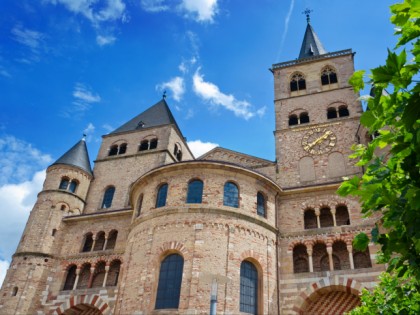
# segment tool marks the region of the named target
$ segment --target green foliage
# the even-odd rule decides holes
[[[392,15],[391,20],[396,27],[396,33],[399,37],[397,46],[393,51],[389,50],[385,64],[371,70],[370,78],[376,95],[368,99],[368,109],[361,117],[361,124],[365,126],[372,135],[379,133],[377,137],[366,146],[356,144],[352,157],[358,160],[357,165],[364,167],[365,173],[361,178],[355,177],[343,183],[337,192],[342,196],[353,195],[360,198],[363,215],[368,216],[380,211],[381,216],[372,232],[371,240],[381,246],[380,261],[388,263],[388,271],[393,274],[381,276],[381,285],[370,294],[363,293],[363,307],[351,314],[420,314],[420,301],[418,289],[420,285],[420,83],[419,79],[420,61],[420,0],[407,0],[391,6]],[[350,80],[356,92],[363,87],[363,72],[357,71]],[[366,248],[369,239],[366,233],[355,237],[354,246],[358,249]],[[413,305],[410,305],[408,296],[413,298]]]
[[[373,292],[363,289],[361,297],[361,306],[350,312],[349,315],[363,315],[380,314],[389,315],[387,314],[413,315],[420,314],[420,293],[416,282],[413,278],[407,277],[400,277],[395,273],[384,273],[379,277],[380,283],[374,288]]]

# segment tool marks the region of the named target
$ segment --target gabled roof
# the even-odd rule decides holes
[[[316,56],[320,55],[325,54],[327,53],[317,35],[311,25],[308,18],[308,20],[307,27],[305,33],[300,52],[299,57],[299,59]]]
[[[55,162],[51,165],[60,165],[58,164],[73,166],[77,167],[85,171],[92,176],[92,171],[90,161],[86,144],[84,138],[83,138],[70,149],[65,153]]]
[[[112,132],[109,134],[113,134],[131,131],[160,126],[172,124],[175,125],[179,132],[182,134],[167,104],[164,98],[157,103],[146,110]]]

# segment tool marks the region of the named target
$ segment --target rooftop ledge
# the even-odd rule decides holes
[[[295,65],[313,61],[313,60],[324,59],[350,54],[354,54],[353,53],[351,49],[345,49],[347,50],[343,50],[329,53],[315,56],[288,61],[275,64],[273,64],[271,70],[280,69],[278,68],[283,68]]]

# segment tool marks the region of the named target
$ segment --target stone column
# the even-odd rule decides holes
[[[347,245],[347,249],[349,254],[350,268],[353,269],[354,269],[353,253],[353,249],[351,244],[349,245]]]
[[[105,239],[104,244],[102,250],[105,250],[107,246],[108,238],[108,236],[105,236]]]
[[[333,225],[334,227],[337,226],[336,219],[336,215],[335,217],[336,213],[336,209],[334,208],[332,209],[330,209],[331,215],[332,213],[333,221]]]
[[[106,287],[106,284],[107,280],[110,267],[111,266],[107,265],[105,267],[105,274],[103,283],[102,287]]]
[[[309,271],[312,272],[313,272],[313,260],[312,253],[313,255],[313,250],[312,246],[308,246],[307,251],[308,255],[309,267]]]
[[[94,249],[96,242],[96,236],[91,237],[93,238],[93,241],[92,246],[90,251],[92,252]]]
[[[331,271],[335,270],[334,269],[333,259],[332,255],[333,251],[332,246],[331,247],[330,245],[326,247],[328,255],[329,261],[330,272]]]
[[[87,288],[91,288],[92,286],[93,278],[95,270],[95,267],[91,267],[90,270],[90,274],[88,282],[88,284]]]
[[[79,268],[77,268],[76,271],[76,276],[75,281],[73,286],[73,290],[76,290],[79,279],[79,277],[81,269]]]
[[[317,227],[320,228],[321,228],[320,219],[320,211],[321,210],[317,209],[316,208],[315,213],[317,221]]]

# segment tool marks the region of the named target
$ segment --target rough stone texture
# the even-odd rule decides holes
[[[195,160],[186,145],[185,139],[170,125],[104,136],[94,167],[94,177],[75,167],[60,165],[49,166],[43,189],[39,194],[0,292],[0,314],[76,314],[84,311],[94,314],[207,314],[209,310],[211,282],[218,281],[217,313],[222,314],[240,314],[240,266],[243,261],[250,261],[258,271],[258,314],[313,314],[316,309],[321,314],[339,314],[354,307],[359,302],[358,295],[363,287],[372,288],[378,275],[384,268],[375,261],[376,247],[372,245],[366,254],[355,253],[351,246],[353,238],[361,231],[369,233],[374,219],[362,219],[359,202],[353,198],[340,198],[335,193],[343,177],[362,172],[348,158],[351,145],[358,141],[367,141],[364,130],[358,130],[361,105],[346,82],[353,71],[353,54],[346,53],[329,58],[320,56],[301,62],[291,62],[285,66],[274,68],[276,161],[270,161],[222,148],[217,148]],[[179,309],[155,310],[160,264],[166,256],[174,253],[181,255],[184,260]],[[336,142],[329,152],[313,155],[301,146],[306,133],[318,129],[334,132]],[[188,184],[193,178],[203,181],[202,204],[186,204]],[[235,183],[239,190],[239,208],[223,205],[224,186],[227,181]],[[95,277],[105,270],[106,275],[120,261],[117,285],[106,283],[104,287],[89,287],[89,283],[101,284]],[[307,90],[290,93],[288,78],[298,70],[306,77]],[[116,230],[118,234],[114,248],[92,246],[84,250],[87,234],[92,235],[94,244],[100,244],[99,235],[104,234],[106,243]],[[326,64],[337,70],[338,83],[321,87],[320,74]],[[327,108],[347,105],[350,116],[327,120]],[[305,229],[304,214],[309,208],[322,223],[326,214],[330,226],[325,227],[314,222]],[[157,189],[164,183],[169,184],[166,206],[156,208]],[[310,123],[288,126],[289,114],[309,113]],[[62,177],[77,180],[79,184],[75,193],[58,189]],[[101,209],[105,189],[115,186],[115,195],[109,208]],[[139,152],[140,141],[158,138],[157,148]],[[294,249],[297,245],[305,266],[294,273]],[[110,146],[127,143],[127,152],[109,157]],[[266,216],[257,215],[257,193],[264,195]],[[353,269],[352,260],[356,254],[359,262],[372,260],[371,267]],[[71,269],[76,279],[72,289],[63,287],[68,276],[71,281]],[[182,149],[183,161],[177,161],[174,150],[176,144]],[[347,208],[349,221],[341,218],[337,210]],[[113,276],[117,279],[117,269],[113,269]]]

